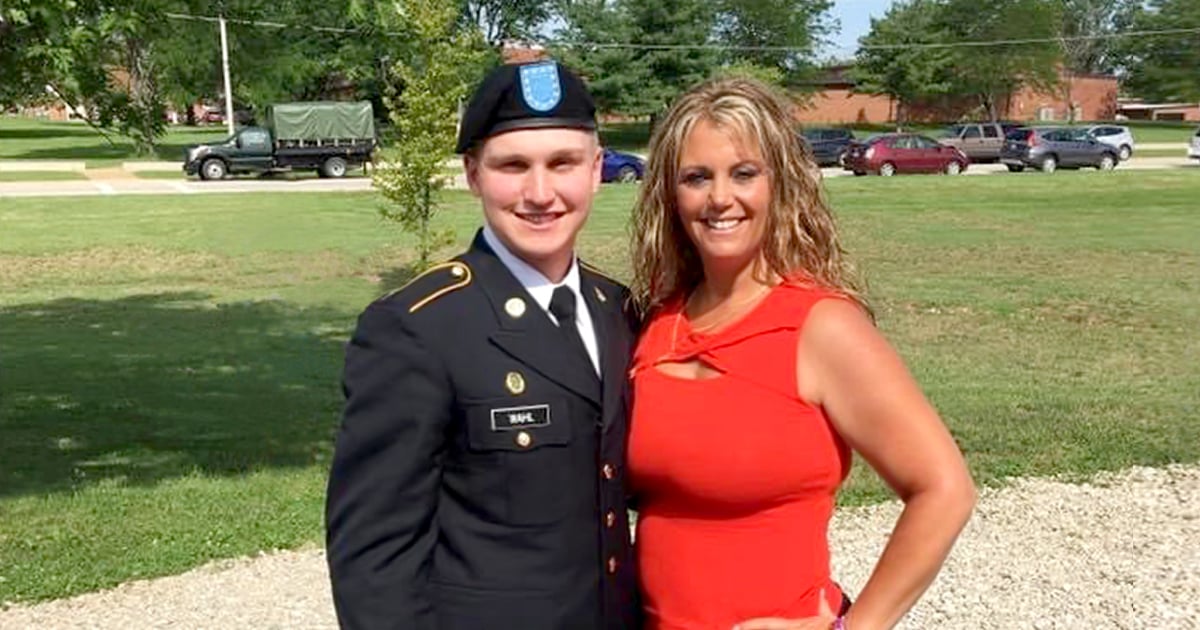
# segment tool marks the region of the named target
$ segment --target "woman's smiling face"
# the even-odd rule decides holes
[[[700,119],[682,143],[676,186],[676,205],[680,221],[707,270],[722,269],[738,270],[760,258],[772,196],[771,176],[765,160],[756,144],[743,138],[732,129],[715,125],[707,119]]]

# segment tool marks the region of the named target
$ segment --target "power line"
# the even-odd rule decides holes
[[[230,24],[281,29],[312,30],[318,32],[341,34],[362,34],[368,32],[364,29],[356,29],[307,25],[299,25],[268,21],[243,19],[226,17],[225,21]],[[187,14],[169,13],[163,13],[169,19],[217,23],[221,20],[219,16],[200,16]],[[400,35],[399,33],[384,32],[380,34],[393,35]]]
[[[1184,34],[1195,34],[1200,33],[1200,27],[1194,28],[1131,31],[1062,37],[1017,39],[982,41],[973,42],[969,41],[933,43],[896,44],[892,45],[884,44],[858,46],[864,49],[877,49],[882,50],[912,48],[930,48],[981,47],[1007,45],[1015,45],[1045,43],[1055,43],[1067,41],[1088,41],[1134,37],[1151,37]]]
[[[984,47],[1049,43],[1057,43],[1065,41],[1083,41],[1137,37],[1144,37],[1200,33],[1200,27],[1172,29],[1133,31],[1064,37],[922,43],[882,44],[858,45],[855,49],[872,50],[932,49],[967,47]],[[576,48],[656,50],[723,50],[753,52],[781,52],[804,51],[809,50],[803,47],[785,46],[744,46],[713,44],[647,44],[591,42],[553,42],[554,45]],[[842,46],[841,50],[850,49]]]
[[[1059,43],[1066,41],[1085,41],[1192,34],[1200,34],[1200,27],[1186,28],[1130,31],[1061,37],[918,43],[882,44],[865,44],[852,48],[860,50],[898,50],[921,49],[976,48],[1000,46]],[[691,44],[649,44],[633,43],[548,41],[548,45],[569,48],[642,50],[714,50],[744,52],[808,52],[810,48],[793,46],[744,46],[707,43]],[[233,18],[226,17],[226,21],[231,24],[279,29],[292,29],[341,34],[362,34],[369,31],[361,29],[289,24],[279,22]],[[169,19],[197,21],[219,23],[220,17],[172,13],[164,13]],[[383,35],[398,36],[403,34],[394,32],[378,32]],[[842,47],[837,50],[851,50],[851,47]]]

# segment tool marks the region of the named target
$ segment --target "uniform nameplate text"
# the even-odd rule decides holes
[[[551,425],[550,408],[548,404],[495,409],[491,410],[491,423],[493,431],[501,431],[520,430],[532,427],[543,427]]]

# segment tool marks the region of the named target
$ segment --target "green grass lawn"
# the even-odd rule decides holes
[[[1132,157],[1155,158],[1161,158],[1165,157],[1182,159],[1187,157],[1187,150],[1181,146],[1179,149],[1136,149]]]
[[[338,381],[344,343],[365,303],[411,278],[413,241],[377,217],[375,195],[338,193],[99,197],[83,199],[0,199],[0,436],[0,602],[36,600],[103,588],[129,579],[175,573],[212,559],[321,543],[324,483],[341,401]],[[901,351],[959,441],[979,482],[994,485],[1013,475],[1086,475],[1094,471],[1200,460],[1200,241],[1200,171],[1094,173],[1086,170],[1038,177],[961,177],[842,178],[829,181],[829,194],[843,225],[847,246],[868,277],[880,327]],[[626,279],[626,217],[636,186],[605,186],[580,244],[584,257]],[[454,191],[437,222],[453,230],[462,248],[480,219],[474,199]],[[858,463],[841,503],[872,503],[888,496],[880,483]]]
[[[84,160],[89,168],[117,165],[121,162],[135,160],[159,160],[182,161],[185,148],[192,144],[217,141],[227,136],[226,127],[216,125],[200,127],[170,126],[154,155],[137,156],[131,141],[109,133],[114,144],[110,144],[105,138],[90,127],[80,122],[56,122],[0,115],[0,159],[43,160]]]
[[[1119,124],[1129,127],[1137,143],[1141,144],[1148,143],[1169,143],[1188,144],[1200,125],[1190,122],[1161,122],[1139,121],[1126,121]]]
[[[0,171],[0,182],[46,181],[62,181],[81,180],[86,178],[82,172],[74,171]]]

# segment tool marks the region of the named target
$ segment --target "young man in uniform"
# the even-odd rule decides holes
[[[363,313],[347,351],[344,384],[347,401],[337,441],[327,498],[328,558],[338,619],[344,628],[579,630],[637,628],[636,591],[623,483],[627,409],[626,369],[635,338],[627,289],[580,263],[573,250],[600,184],[601,160],[592,100],[579,78],[553,61],[497,68],[477,89],[464,115],[457,144],[472,192],[481,200],[485,223],[467,252],[424,273],[400,290],[373,303]]]

